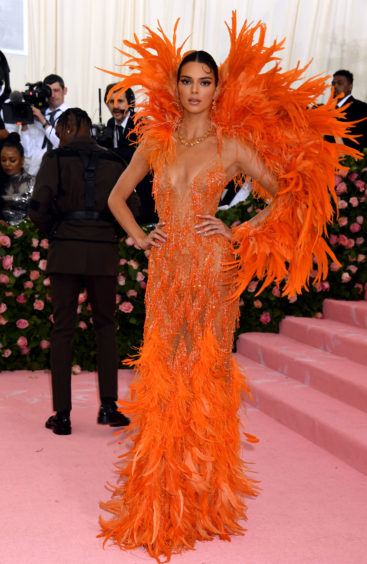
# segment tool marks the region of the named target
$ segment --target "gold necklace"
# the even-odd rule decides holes
[[[191,141],[189,141],[182,137],[178,130],[177,132],[177,136],[179,140],[184,146],[188,147],[192,147],[200,143],[206,139],[208,138],[212,131],[212,130],[211,126],[204,135],[195,139]]]

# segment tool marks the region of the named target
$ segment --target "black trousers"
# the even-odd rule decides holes
[[[117,376],[118,360],[115,318],[117,276],[97,276],[66,274],[50,274],[54,322],[54,327],[51,334],[51,362],[53,405],[54,411],[70,410],[72,406],[71,396],[72,343],[75,330],[79,292],[85,288],[87,292],[92,311],[93,322],[96,334],[98,378],[100,398],[106,398],[117,399]]]

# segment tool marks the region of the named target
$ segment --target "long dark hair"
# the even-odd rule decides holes
[[[182,60],[178,68],[177,75],[177,82],[179,81],[181,76],[182,68],[186,63],[191,62],[197,62],[205,64],[213,73],[215,81],[215,85],[217,86],[219,80],[218,67],[214,59],[210,54],[205,51],[200,50],[198,51],[192,51],[185,56]]]

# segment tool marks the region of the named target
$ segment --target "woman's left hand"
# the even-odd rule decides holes
[[[224,237],[229,240],[231,240],[232,234],[230,228],[225,225],[221,220],[214,216],[208,215],[198,215],[197,217],[202,220],[199,224],[195,225],[195,229],[197,234],[201,234],[205,236],[220,235]]]

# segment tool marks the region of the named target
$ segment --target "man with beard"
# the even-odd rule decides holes
[[[333,76],[332,85],[334,88],[334,97],[341,96],[336,107],[345,107],[345,121],[351,121],[364,120],[351,127],[351,134],[358,136],[355,143],[348,139],[343,139],[344,144],[361,150],[367,146],[367,105],[365,102],[355,99],[351,94],[353,86],[353,74],[347,70],[337,70]]]

